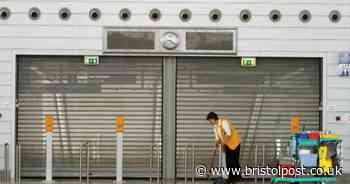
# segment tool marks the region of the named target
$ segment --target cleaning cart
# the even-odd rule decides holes
[[[338,135],[331,132],[303,131],[304,132],[295,133],[291,138],[289,147],[291,159],[293,160],[293,163],[287,164],[280,164],[280,168],[292,168],[296,169],[305,168],[302,174],[287,175],[275,177],[271,178],[271,182],[275,184],[286,183],[332,183],[336,181],[337,169],[342,168],[343,164],[342,157],[342,153],[341,149],[342,141]]]

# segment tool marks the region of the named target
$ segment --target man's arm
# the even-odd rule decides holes
[[[226,143],[229,139],[232,133],[230,128],[229,121],[230,120],[223,120],[224,122],[223,121],[223,125],[222,129],[223,128],[222,132],[224,132],[223,138],[223,142],[224,142]]]
[[[229,136],[225,134],[224,136],[223,134],[223,142],[226,143],[229,141],[230,136]]]

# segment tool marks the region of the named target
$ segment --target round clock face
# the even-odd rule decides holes
[[[165,33],[162,37],[160,41],[161,41],[161,44],[165,49],[172,50],[178,47],[178,46],[180,42],[180,40],[177,34],[173,32],[169,32]]]

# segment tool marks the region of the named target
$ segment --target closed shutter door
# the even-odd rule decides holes
[[[52,114],[55,118],[53,147],[54,159],[53,168],[54,176],[79,176],[79,146],[82,142],[90,141],[91,172],[92,176],[115,176],[115,116],[124,116],[125,120],[124,147],[124,177],[148,177],[152,172],[149,168],[150,145],[161,143],[162,82],[162,58],[158,57],[100,57],[100,65],[84,65],[84,57],[66,57],[22,56],[17,59],[18,77],[17,89],[19,107],[17,124],[18,128],[18,140],[22,147],[22,176],[43,176],[45,172],[45,142],[44,119],[45,114]],[[155,177],[158,173],[152,173]]]
[[[276,58],[257,58],[257,66],[250,68],[241,67],[240,58],[178,58],[177,73],[177,177],[184,177],[184,146],[194,144],[196,152],[195,159],[196,164],[208,164],[208,157],[214,146],[214,138],[212,126],[206,121],[207,113],[213,111],[221,115],[228,115],[240,132],[241,140],[241,165],[254,166],[254,150],[256,144],[266,144],[266,164],[272,164],[276,155],[283,155],[290,137],[290,121],[293,115],[300,116],[305,125],[306,130],[320,130],[320,114],[319,110],[320,98],[320,63],[318,59]],[[191,167],[192,154],[189,150],[187,158],[187,168]],[[188,169],[188,177],[193,169]],[[258,157],[261,161],[261,152]]]

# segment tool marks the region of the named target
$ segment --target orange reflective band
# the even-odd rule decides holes
[[[116,125],[119,126],[123,126],[124,124],[124,117],[122,116],[117,116],[116,119]]]
[[[46,132],[53,132],[54,118],[52,115],[46,115],[45,118],[45,126]]]
[[[117,116],[115,122],[116,120],[116,126],[115,131],[118,133],[120,133],[124,132],[124,117],[122,116]]]
[[[291,132],[294,133],[298,133],[300,130],[300,117],[296,116],[294,117],[292,117],[291,122]]]
[[[54,122],[54,117],[51,115],[46,115],[45,118],[45,124],[53,124]]]

